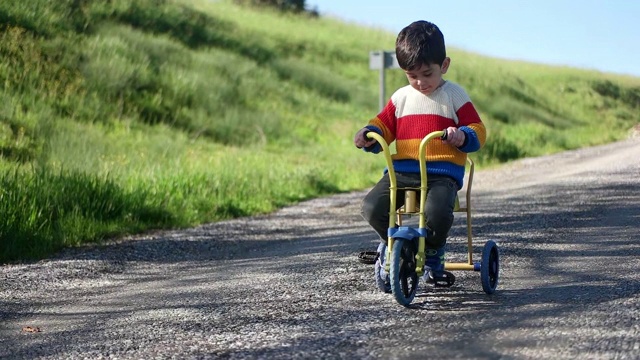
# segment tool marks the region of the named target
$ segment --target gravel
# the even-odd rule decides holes
[[[640,359],[640,289],[638,227],[640,223],[640,139],[631,139],[613,144],[518,161],[505,166],[476,172],[473,185],[473,207],[474,255],[478,261],[484,242],[494,239],[501,250],[501,275],[498,290],[492,296],[483,293],[478,272],[456,272],[457,282],[451,289],[422,286],[410,309],[398,305],[391,295],[378,292],[372,279],[373,267],[356,261],[357,251],[374,249],[377,241],[358,213],[363,191],[307,201],[268,215],[209,224],[191,229],[149,233],[100,245],[65,250],[52,258],[33,263],[0,266],[0,359],[401,359],[435,357],[456,359]],[[465,223],[461,214],[457,215],[447,253],[450,261],[465,261]]]

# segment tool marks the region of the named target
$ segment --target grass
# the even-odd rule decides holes
[[[0,198],[0,263],[43,258],[62,248],[153,229],[186,227],[213,221],[268,212],[305,199],[372,186],[380,174],[383,159],[358,152],[352,145],[352,135],[378,111],[378,73],[368,69],[368,51],[393,48],[395,34],[327,19],[235,6],[230,1],[176,0],[56,1],[0,2],[0,155]],[[472,156],[480,166],[490,166],[526,156],[539,155],[622,139],[640,120],[640,79],[576,69],[498,60],[450,48],[453,63],[447,78],[466,87],[490,132],[485,149]],[[388,71],[387,94],[407,83],[401,71]]]

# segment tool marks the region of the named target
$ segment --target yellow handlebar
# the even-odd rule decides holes
[[[372,131],[365,134],[367,138],[376,140],[381,145],[387,164],[392,187],[395,187],[395,173],[391,156],[388,145],[382,136],[375,132]],[[421,174],[421,180],[426,184],[426,144],[433,139],[437,137],[442,138],[446,132],[444,131],[436,131],[429,134],[423,138],[420,144],[419,149],[420,170]]]
[[[397,189],[396,176],[391,155],[389,150],[389,146],[382,136],[375,132],[372,131],[365,134],[367,138],[376,140],[381,146],[386,159],[390,182],[390,203],[391,207],[390,212],[389,226],[390,228],[395,226],[395,217],[397,198]],[[421,213],[424,211],[425,207],[427,191],[426,150],[426,144],[433,139],[437,137],[442,138],[446,133],[446,131],[434,131],[423,138],[419,147],[419,157],[421,180],[420,205],[419,209]],[[425,228],[424,216],[420,216],[420,227]]]
[[[376,140],[381,146],[383,150],[387,164],[389,175],[391,187],[395,189],[396,187],[396,178],[392,160],[388,145],[382,136],[375,132],[371,131],[365,134],[367,138]]]
[[[446,133],[446,131],[436,131],[431,133],[424,137],[420,144],[419,149],[419,153],[421,181],[420,206],[421,212],[425,209],[427,193],[427,180],[426,157],[426,144],[433,139],[437,137],[442,138]],[[420,220],[421,223],[420,226],[425,228],[425,224],[423,223],[424,217],[423,215]]]

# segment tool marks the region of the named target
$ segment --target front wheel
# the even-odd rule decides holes
[[[418,285],[419,278],[416,272],[416,262],[415,258],[417,250],[417,242],[403,239],[395,239],[391,256],[390,271],[391,290],[397,302],[404,306],[408,306],[414,299]]]
[[[483,249],[481,267],[480,271],[482,286],[485,293],[490,294],[494,293],[498,285],[499,273],[499,255],[498,248],[495,242],[490,240],[485,243]]]

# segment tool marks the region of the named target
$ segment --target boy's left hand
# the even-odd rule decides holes
[[[462,131],[457,128],[453,127],[449,127],[445,130],[447,134],[446,140],[443,140],[443,143],[451,145],[457,147],[459,147],[463,145],[466,138],[466,134]]]

